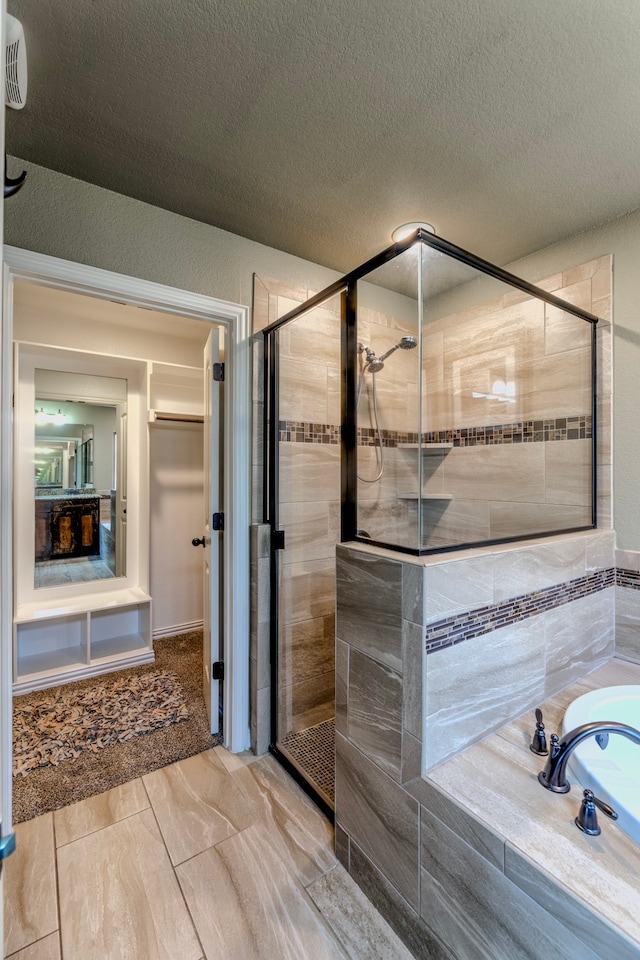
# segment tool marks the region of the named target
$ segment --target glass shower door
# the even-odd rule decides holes
[[[296,768],[329,806],[333,806],[334,733],[335,547],[340,538],[340,467],[341,445],[340,410],[340,295],[292,320],[277,332],[278,448],[276,478],[278,529],[284,533],[277,555],[277,589],[275,746],[285,759]]]

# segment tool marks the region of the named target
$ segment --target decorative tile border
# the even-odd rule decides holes
[[[483,446],[490,445],[592,439],[592,421],[590,415],[518,422],[426,432],[421,435],[422,443],[450,443],[455,447]],[[339,444],[341,435],[340,425],[293,421],[278,421],[279,440],[283,442],[294,442]],[[382,446],[390,448],[409,443],[417,443],[420,437],[417,432],[388,430],[382,429]],[[378,431],[369,427],[357,427],[357,445],[366,446],[378,446]]]
[[[427,432],[423,436],[423,443],[451,443],[455,446],[467,446],[571,440],[578,439],[590,439],[592,435],[592,416],[575,416],[540,420],[532,420],[503,424]]]
[[[616,585],[637,590],[640,590],[640,572],[622,568],[616,568]]]
[[[291,442],[339,444],[341,439],[341,429],[339,425],[316,423],[300,421],[278,421],[279,438],[280,442]]]
[[[429,624],[426,630],[426,649],[427,655],[504,627],[595,593],[614,585],[617,581],[615,568],[609,568],[573,580],[519,596],[499,604],[489,605]]]

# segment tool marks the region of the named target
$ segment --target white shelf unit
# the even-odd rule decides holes
[[[45,688],[111,671],[153,662],[151,598],[138,587],[105,593],[81,596],[65,601],[57,608],[50,602],[25,604],[19,607],[14,622],[14,695]]]

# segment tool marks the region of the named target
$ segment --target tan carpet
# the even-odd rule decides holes
[[[109,789],[178,760],[206,750],[221,742],[219,737],[210,735],[202,690],[202,631],[193,632],[154,641],[156,663],[109,675],[121,679],[124,675],[141,676],[167,670],[175,674],[183,694],[188,718],[134,738],[123,743],[115,743],[95,752],[85,751],[70,759],[62,759],[55,767],[49,764],[30,771],[27,776],[13,777],[13,820],[18,823]],[[55,689],[63,695],[70,690],[80,695],[96,687],[96,679],[87,679]],[[51,698],[53,690],[49,689],[14,698],[16,706],[27,699],[34,704]]]

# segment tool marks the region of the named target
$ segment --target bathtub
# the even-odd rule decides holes
[[[620,735],[610,734],[606,749],[602,750],[592,736],[573,750],[568,762],[569,780],[575,788],[590,788],[597,797],[610,804],[619,815],[618,824],[640,845],[640,746]],[[621,685],[602,688],[583,695],[572,702],[565,713],[562,726],[562,735],[585,723],[601,720],[620,722],[640,730],[640,685]],[[607,827],[607,817],[599,812],[599,822],[604,831]]]

